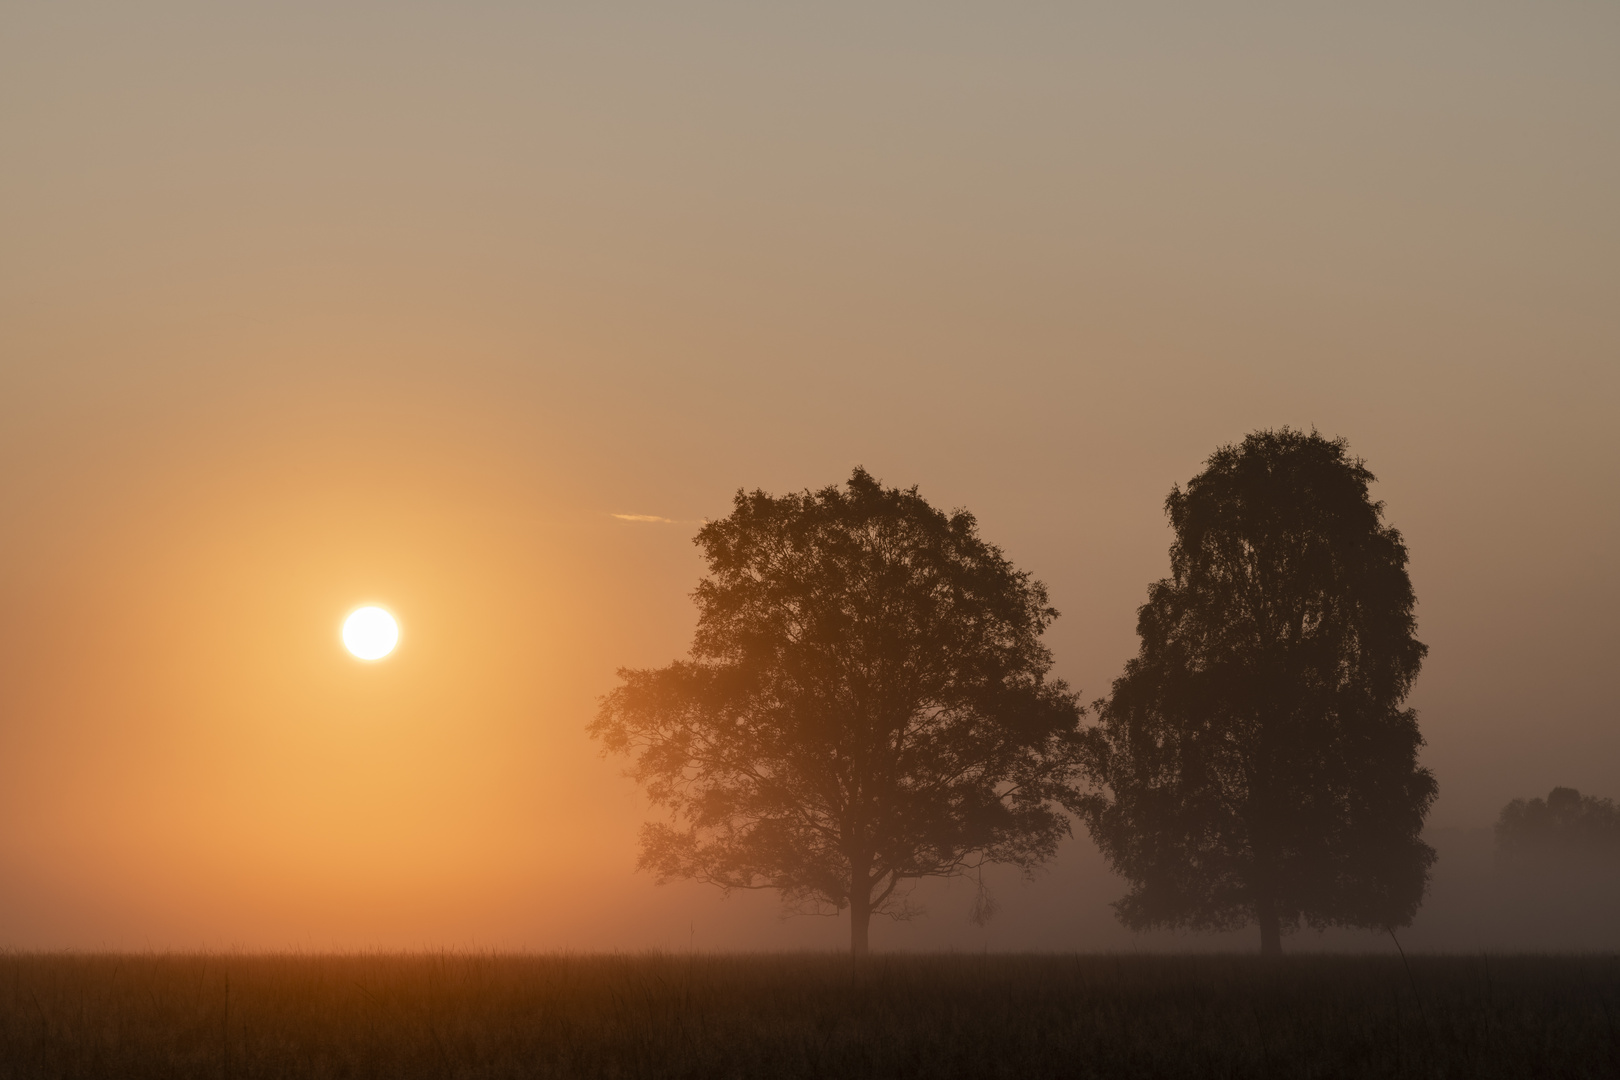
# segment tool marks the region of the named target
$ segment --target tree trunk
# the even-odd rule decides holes
[[[1278,956],[1282,955],[1280,932],[1280,921],[1270,895],[1263,895],[1257,901],[1257,919],[1260,928],[1261,946],[1260,951],[1262,956]]]
[[[851,955],[855,958],[865,958],[869,952],[869,930],[871,913],[870,892],[869,886],[858,882],[852,890],[850,899],[851,931]]]

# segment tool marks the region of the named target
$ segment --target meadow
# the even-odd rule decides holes
[[[859,964],[835,955],[110,955],[0,954],[0,1078],[497,1077],[1591,1077],[1620,1075],[1620,956],[1412,956],[1297,955],[1267,962],[1254,956],[1066,955],[885,955]]]

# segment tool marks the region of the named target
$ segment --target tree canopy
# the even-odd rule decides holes
[[[1170,577],[1152,584],[1138,618],[1139,647],[1086,736],[1089,767],[1099,787],[1084,807],[1092,836],[1131,889],[1115,908],[1128,926],[1232,929],[1259,923],[1262,952],[1280,952],[1280,931],[1304,924],[1386,928],[1408,924],[1421,901],[1435,853],[1418,837],[1437,783],[1416,761],[1422,741],[1414,711],[1402,707],[1427,649],[1417,638],[1406,547],[1367,492],[1374,478],[1345,442],[1285,429],[1257,432],[1216,452],[1185,489],[1173,488],[1165,504],[1174,535]]]
[[[1056,615],[1044,587],[979,536],[971,513],[936,511],[913,489],[887,489],[859,467],[845,484],[781,497],[738,491],[730,517],[704,525],[696,538],[710,569],[693,594],[700,612],[689,659],[654,670],[620,670],[621,685],[606,696],[590,729],[608,751],[632,756],[632,774],[670,815],[643,828],[641,864],[662,879],[689,878],[729,888],[773,888],[790,902],[825,911],[850,909],[852,952],[865,953],[872,914],[907,917],[906,883],[967,872],[987,861],[1031,868],[1050,857],[1070,826],[1057,805],[1075,799],[1081,709],[1065,682],[1048,677],[1053,659],[1040,637]]]

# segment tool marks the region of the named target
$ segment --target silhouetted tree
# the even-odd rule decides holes
[[[1581,795],[1577,789],[1556,786],[1546,798],[1514,799],[1503,808],[1495,828],[1495,841],[1499,859],[1533,868],[1551,862],[1592,865],[1620,863],[1620,810],[1612,800]]]
[[[1075,799],[1080,708],[1065,683],[1047,677],[1053,660],[1039,638],[1056,615],[1042,586],[978,536],[974,517],[960,510],[946,516],[910,490],[887,489],[857,468],[846,485],[781,497],[738,491],[731,516],[704,526],[696,537],[711,571],[694,594],[700,613],[689,660],[655,670],[620,670],[621,685],[605,697],[590,730],[611,751],[634,756],[632,774],[672,816],[643,828],[641,864],[665,880],[687,877],[729,889],[774,888],[787,900],[822,910],[850,908],[852,952],[866,954],[871,915],[909,916],[904,885],[919,878],[955,876],[990,861],[1032,868],[1051,855],[1070,826],[1052,803]]]
[[[1173,488],[1165,505],[1175,536],[1171,549],[1172,577],[1153,584],[1138,619],[1140,645],[1087,734],[1089,769],[1102,788],[1085,805],[1091,834],[1132,888],[1115,906],[1124,924],[1134,928],[1234,929],[1258,922],[1263,954],[1280,953],[1280,931],[1300,924],[1386,928],[1408,924],[1422,899],[1434,853],[1418,836],[1437,783],[1415,760],[1422,742],[1414,712],[1401,708],[1427,648],[1416,639],[1406,548],[1367,493],[1373,476],[1343,442],[1285,429],[1259,432],[1217,451],[1185,489]]]

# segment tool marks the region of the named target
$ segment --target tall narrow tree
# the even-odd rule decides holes
[[[1422,742],[1414,711],[1402,707],[1427,648],[1415,638],[1414,601],[1403,540],[1368,495],[1372,474],[1338,441],[1286,429],[1258,432],[1216,452],[1184,491],[1175,487],[1165,503],[1172,528],[1171,577],[1153,584],[1138,619],[1139,647],[1087,735],[1089,769],[1101,787],[1084,809],[1093,838],[1132,887],[1115,909],[1131,928],[1233,929],[1258,922],[1263,953],[1279,953],[1282,930],[1300,925],[1387,928],[1408,924],[1422,899],[1434,853],[1418,836],[1438,787],[1416,758]]]
[[[905,915],[905,885],[920,878],[953,876],[990,861],[1030,868],[1052,855],[1069,822],[1053,804],[1075,799],[1081,709],[1064,682],[1047,677],[1053,661],[1040,636],[1055,616],[1044,588],[979,537],[971,514],[938,512],[913,489],[887,489],[857,468],[846,485],[782,497],[738,492],[731,516],[707,525],[696,536],[711,571],[694,593],[700,614],[689,660],[655,670],[623,670],[590,729],[609,751],[633,755],[633,774],[672,818],[643,826],[641,864],[663,879],[688,878],[730,888],[772,888],[788,901],[851,913],[851,952],[866,954],[873,914]]]

